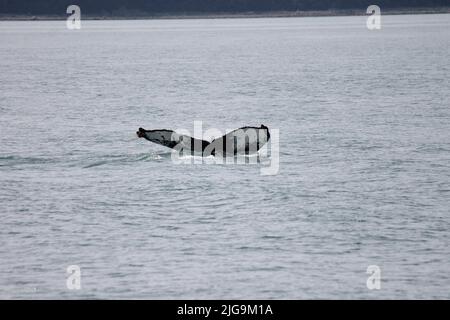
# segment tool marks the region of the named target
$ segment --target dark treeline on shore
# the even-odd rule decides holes
[[[75,4],[80,6],[83,14],[102,15],[120,15],[168,14],[213,13],[244,13],[248,12],[261,13],[275,11],[307,11],[359,9],[363,10],[372,4],[378,4],[381,8],[392,9],[423,7],[445,7],[450,6],[450,0],[369,0],[253,0],[0,0],[0,14],[45,15],[63,15],[68,5]]]

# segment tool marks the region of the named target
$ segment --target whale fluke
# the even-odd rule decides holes
[[[179,148],[183,147],[186,149],[190,149],[192,153],[201,153],[201,155],[206,147],[210,142],[198,139],[185,135],[179,134],[172,130],[163,129],[157,130],[146,130],[140,127],[136,133],[139,138],[145,138],[145,139],[160,145],[174,149],[178,146]]]
[[[166,129],[154,130],[148,130],[141,128],[136,132],[137,136],[158,144],[174,149],[188,151],[192,154],[201,154],[202,156],[217,155],[227,156],[234,155],[247,155],[256,153],[267,143],[270,138],[270,133],[268,127],[262,125],[259,127],[244,127],[234,130],[219,138],[215,139],[211,142],[176,133],[175,131]]]

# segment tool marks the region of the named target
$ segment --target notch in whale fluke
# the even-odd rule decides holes
[[[247,155],[256,153],[267,143],[270,138],[269,128],[263,124],[259,127],[255,127],[247,126],[234,130],[219,138],[215,139],[211,142],[194,138],[186,135],[179,134],[172,130],[163,129],[153,130],[147,130],[140,127],[136,133],[139,138],[144,138],[154,143],[174,149],[179,149],[190,150],[192,154],[201,154],[202,156],[217,155],[227,156],[234,155]]]

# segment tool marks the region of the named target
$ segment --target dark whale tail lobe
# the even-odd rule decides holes
[[[174,149],[176,146],[179,151],[181,149],[186,150],[190,150],[192,154],[203,154],[204,149],[209,145],[208,141],[198,139],[185,135],[179,134],[172,130],[163,129],[155,130],[146,130],[140,127],[136,133],[139,138],[144,138],[147,140],[160,145]]]
[[[248,126],[236,129],[219,138],[212,141],[207,149],[212,150],[215,154],[224,156],[247,155],[255,154],[268,142],[270,135],[268,127],[262,125],[259,127],[254,127]]]

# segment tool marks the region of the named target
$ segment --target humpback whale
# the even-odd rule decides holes
[[[264,125],[258,127],[246,126],[232,131],[219,138],[215,139],[211,142],[191,137],[187,135],[179,134],[172,130],[163,129],[153,130],[147,130],[140,127],[136,133],[139,138],[144,138],[154,143],[180,151],[187,152],[196,155],[209,156],[211,155],[216,156],[220,155],[223,156],[246,155],[255,154],[269,141],[270,137],[269,128]]]

